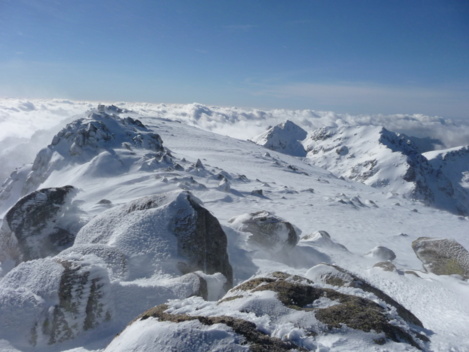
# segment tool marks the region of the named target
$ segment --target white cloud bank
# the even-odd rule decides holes
[[[117,106],[134,111],[141,115],[144,123],[151,124],[151,118],[156,117],[177,120],[214,132],[241,139],[249,139],[263,132],[270,126],[283,122],[288,119],[310,131],[314,129],[327,126],[362,125],[374,125],[383,126],[390,130],[418,137],[428,137],[440,140],[446,148],[469,144],[469,118],[458,120],[420,114],[373,114],[363,115],[341,114],[328,111],[275,109],[267,110],[209,106],[195,103],[191,104],[166,104],[113,102]],[[0,171],[0,178],[4,179],[17,167],[32,161],[38,150],[50,143],[54,134],[69,120],[95,106],[99,102],[60,100],[48,100],[0,99],[0,163],[2,167]]]

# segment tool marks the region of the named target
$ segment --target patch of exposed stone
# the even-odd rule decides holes
[[[228,316],[204,317],[206,316],[192,316],[184,314],[177,314],[167,313],[168,306],[164,304],[153,308],[147,311],[137,318],[137,320],[144,320],[151,317],[156,318],[160,321],[179,323],[186,321],[197,320],[202,324],[209,326],[216,324],[224,324],[231,328],[239,335],[244,337],[252,352],[284,352],[293,350],[300,351],[305,351],[305,349],[300,348],[292,343],[283,341],[277,338],[272,337],[259,331],[254,323],[241,319]]]

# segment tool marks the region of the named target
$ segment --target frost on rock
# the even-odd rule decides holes
[[[426,271],[439,275],[461,275],[462,277],[469,278],[469,252],[460,244],[454,240],[442,238],[437,238],[421,237],[412,242],[412,247],[418,258],[421,260]]]
[[[218,303],[208,304],[189,298],[157,306],[143,313],[136,319],[107,347],[106,351],[130,351],[138,344],[140,351],[204,351],[209,350],[232,351],[316,351],[326,347],[329,334],[342,334],[346,331],[360,331],[367,336],[369,351],[377,344],[384,345],[391,351],[396,344],[406,344],[408,349],[424,350],[426,346],[426,338],[418,327],[412,326],[399,316],[393,313],[393,307],[386,303],[380,304],[362,296],[343,293],[338,290],[323,287],[303,277],[290,275],[282,272],[274,272],[268,275],[255,277],[231,289]],[[349,334],[343,343],[348,344],[354,341],[354,334]],[[209,339],[205,338],[207,330],[219,332]],[[182,341],[195,341],[191,348]],[[206,341],[209,345],[201,346],[197,343],[201,340]],[[214,349],[223,344],[224,348]]]
[[[257,212],[240,215],[229,220],[229,221],[235,229],[251,234],[248,240],[248,242],[256,247],[266,249],[274,253],[287,249],[295,247],[299,240],[300,230],[296,228],[290,223],[268,211],[261,211]]]
[[[395,253],[390,249],[386,247],[382,246],[376,246],[378,247],[374,247],[371,251],[366,254],[367,257],[378,259],[382,261],[391,261],[395,259],[396,257]]]
[[[59,253],[62,250],[73,245],[75,236],[80,226],[77,210],[71,205],[71,198],[75,195],[76,189],[70,185],[64,187],[43,189],[33,192],[22,198],[7,212],[5,219],[0,230],[0,265],[9,260],[17,264],[22,261],[41,258]]]
[[[93,219],[81,229],[76,238],[75,245],[99,244],[115,248],[128,258],[127,268],[129,280],[152,277],[156,273],[164,273],[175,276],[199,270],[208,274],[221,273],[227,278],[227,288],[232,286],[232,271],[227,252],[227,239],[217,219],[204,208],[199,203],[189,192],[183,191],[144,197],[123,205],[107,210]]]
[[[287,121],[271,128],[267,131],[252,139],[254,142],[267,148],[276,151],[286,154],[303,157],[307,154],[301,142],[307,137],[307,132],[291,121],[287,120]]]
[[[109,279],[106,271],[100,264],[96,257],[86,256],[81,258],[73,257],[59,257],[34,260],[22,263],[6,275],[0,282],[0,303],[0,338],[7,338],[20,346],[43,346],[62,342],[76,337],[84,331],[94,328],[112,318],[112,301],[109,290]]]

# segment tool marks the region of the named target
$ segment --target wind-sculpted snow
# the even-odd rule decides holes
[[[50,145],[39,151],[32,165],[26,165],[7,179],[0,190],[0,199],[8,206],[19,197],[35,190],[56,172],[75,168],[69,177],[77,178],[85,176],[92,177],[114,177],[130,171],[131,168],[139,168],[149,171],[162,166],[166,166],[172,162],[170,152],[163,147],[163,143],[159,135],[147,129],[141,122],[130,117],[121,118],[115,114],[122,111],[115,107],[106,109],[102,108],[90,111],[85,118],[78,119],[70,123],[53,137]],[[57,180],[60,186],[67,181]],[[77,165],[84,165],[78,169]]]
[[[323,352],[348,351],[466,351],[469,347],[466,337],[469,320],[468,287],[463,275],[438,275],[424,269],[411,244],[421,236],[452,239],[469,249],[468,218],[430,207],[407,196],[416,184],[446,176],[454,190],[451,204],[461,196],[455,182],[465,183],[464,148],[442,151],[432,156],[420,154],[437,143],[435,134],[426,135],[431,139],[416,140],[370,125],[374,118],[340,116],[332,113],[304,111],[271,111],[208,107],[200,104],[180,105],[120,103],[91,110],[63,129],[38,157],[33,171],[32,163],[16,170],[3,186],[0,202],[3,226],[9,227],[6,214],[32,188],[31,198],[43,191],[73,185],[75,197],[59,209],[45,228],[63,227],[73,234],[81,228],[73,245],[56,254],[19,263],[2,261],[3,277],[0,282],[0,351],[74,351],[133,350],[235,351],[296,348]],[[353,166],[356,180],[315,166],[310,158],[295,157],[227,136],[249,138],[286,119],[310,132],[316,131],[316,140],[309,140],[331,165]],[[439,118],[397,116],[394,124],[441,127],[445,124],[451,134],[456,125]],[[360,181],[358,177],[397,180],[394,192],[384,184],[376,189]],[[23,101],[16,107],[19,117],[41,111],[41,103]],[[446,183],[429,184],[433,196],[447,187]],[[11,248],[19,250],[13,236],[1,238]],[[65,107],[75,102],[55,102],[45,106]],[[54,115],[64,124],[69,112]],[[14,214],[30,214],[19,205]],[[310,293],[328,294],[316,299]],[[225,294],[230,285],[238,287]],[[68,216],[65,208],[74,210]]]
[[[225,275],[228,289],[232,283],[232,270],[226,251],[227,242],[226,236],[217,220],[209,213],[187,192],[176,192],[172,193],[141,198],[122,206],[111,209],[99,215],[93,219],[78,232],[75,242],[76,245],[91,244],[100,244],[116,248],[128,258],[128,273],[125,279],[130,280],[141,278],[148,278],[156,273],[174,276],[200,270],[208,274],[219,272]]]
[[[307,159],[314,164],[330,171],[338,176],[358,181],[374,187],[385,189],[390,192],[402,194],[412,199],[418,199],[427,204],[459,214],[469,214],[469,192],[460,185],[463,171],[458,172],[459,179],[447,177],[444,170],[452,168],[449,164],[446,168],[436,161],[430,163],[421,153],[418,145],[414,143],[415,138],[410,138],[405,135],[392,132],[384,128],[372,126],[364,127],[342,127],[338,128],[326,127],[302,134],[302,140],[297,139],[300,135],[293,133],[287,133],[283,124],[270,129],[254,139],[260,145],[291,155],[298,155],[295,148],[286,146],[303,144],[307,154]],[[289,130],[294,130],[290,121]],[[462,159],[457,165],[463,165]]]
[[[307,132],[300,127],[287,120],[286,122],[271,128],[267,131],[253,139],[254,142],[267,148],[273,150],[295,156],[303,157],[307,154],[301,142],[307,137]]]

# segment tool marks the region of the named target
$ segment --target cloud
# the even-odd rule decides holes
[[[273,98],[285,101],[293,101],[305,103],[312,108],[348,112],[357,114],[374,113],[419,113],[452,117],[469,117],[469,90],[460,88],[442,89],[419,87],[402,87],[355,83],[324,84],[316,83],[305,83],[300,82],[280,85],[259,85],[251,91],[253,95]]]

